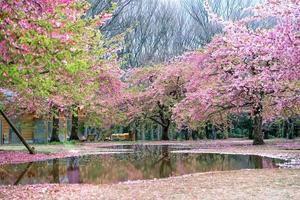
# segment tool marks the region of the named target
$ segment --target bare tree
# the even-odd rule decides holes
[[[87,12],[87,16],[92,16],[110,7],[114,1],[118,5],[113,15],[112,19],[107,22],[105,26],[100,28],[104,36],[110,38],[124,33],[124,41],[121,48],[118,53],[119,57],[126,61],[123,68],[138,67],[155,63],[167,61],[171,58],[182,54],[187,51],[199,48],[208,43],[214,35],[223,31],[221,26],[209,21],[207,13],[204,8],[203,4],[203,0],[181,0],[177,5],[170,1],[152,0],[91,0],[92,8]],[[257,0],[211,0],[210,3],[213,10],[225,19],[237,20],[247,15],[244,9],[254,4]]]

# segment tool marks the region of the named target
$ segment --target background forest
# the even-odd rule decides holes
[[[93,16],[114,5],[117,5],[112,17],[105,25],[101,27],[101,31],[106,38],[122,37],[122,41],[119,45],[117,53],[118,57],[122,62],[121,67],[125,71],[131,68],[142,67],[170,61],[189,52],[202,48],[212,40],[213,36],[222,32],[222,25],[210,20],[204,4],[204,0],[164,0],[114,0],[91,0],[92,5],[91,9],[87,12],[87,16]],[[195,130],[182,129],[179,133],[174,124],[170,134],[172,139],[202,139],[207,138],[212,139],[232,137],[247,137],[252,140],[253,123],[251,116],[244,113],[239,115],[234,114],[230,115],[231,127],[227,129],[219,129],[210,123]],[[225,20],[231,20],[236,21],[254,14],[246,9],[262,2],[257,0],[226,0],[222,1],[214,0],[210,0],[210,6],[214,13],[220,16]],[[293,138],[300,135],[300,121],[298,116],[287,118],[278,118],[265,122],[263,126],[264,135],[265,139],[274,137]],[[160,138],[159,133],[161,131],[157,125],[150,121],[142,123],[138,125],[138,139],[156,140]],[[252,22],[247,25],[253,29],[260,27],[272,27],[276,24],[274,18],[267,18],[267,20]],[[116,126],[114,132],[129,131],[128,127]]]
[[[288,4],[274,1],[240,0],[89,0],[90,5],[83,1],[60,0],[53,2],[46,0],[39,4],[31,0],[27,2],[2,2],[0,40],[1,57],[0,82],[0,101],[5,112],[14,118],[28,113],[33,114],[35,118],[42,118],[50,122],[51,136],[50,141],[59,141],[62,117],[66,121],[69,140],[79,140],[79,135],[96,134],[98,139],[105,139],[113,133],[130,132],[135,139],[165,140],[172,139],[212,139],[234,137],[248,137],[258,144],[263,144],[263,138],[281,137],[292,138],[299,136],[299,37],[299,15],[297,10],[298,2],[292,1]],[[9,13],[15,9],[21,9],[20,12]]]

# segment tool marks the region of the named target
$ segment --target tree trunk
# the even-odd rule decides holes
[[[284,138],[288,138],[288,124],[286,119],[284,119],[282,123],[283,125],[283,136]]]
[[[54,111],[53,120],[53,124],[52,133],[51,137],[50,142],[60,142],[59,135],[59,123],[58,112],[56,111]]]
[[[294,137],[294,127],[293,120],[290,118],[288,118],[287,121],[287,128],[288,126],[287,131],[287,138],[289,139],[293,139]]]
[[[69,140],[79,140],[78,134],[79,126],[78,114],[78,110],[76,107],[76,113],[72,112],[72,123],[71,134]]]
[[[217,139],[217,135],[215,125],[212,125],[212,139],[215,140]]]
[[[168,132],[169,128],[169,126],[162,126],[162,140],[169,140]]]
[[[182,127],[182,128],[180,132],[183,136],[185,140],[188,140],[189,139],[188,134],[188,128],[189,127],[186,126]]]
[[[253,126],[254,126],[253,123],[253,119],[251,116],[250,119],[251,123],[249,128],[248,131],[249,132],[248,139],[252,140],[253,138],[254,140],[253,135],[253,131],[254,133]]]
[[[207,121],[205,124],[205,133],[206,139],[210,139],[209,128],[209,124]]]
[[[253,128],[253,145],[261,145],[265,144],[263,140],[262,123],[262,114],[261,116],[262,106],[260,105],[256,107],[255,107],[254,111]]]

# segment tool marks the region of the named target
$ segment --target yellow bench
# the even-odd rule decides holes
[[[116,134],[112,134],[111,136],[111,140],[129,140],[130,138],[130,134],[128,133],[120,133]]]

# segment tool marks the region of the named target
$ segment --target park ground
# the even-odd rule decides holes
[[[145,142],[137,142],[141,144],[159,145],[168,144],[185,145],[193,148],[189,152],[199,153],[203,152],[239,154],[252,154],[287,159],[291,160],[290,165],[280,169],[241,170],[237,171],[212,172],[200,173],[162,179],[131,181],[117,184],[101,185],[91,185],[87,184],[75,185],[52,184],[17,186],[0,186],[0,199],[70,199],[74,200],[79,199],[98,199],[273,199],[291,199],[300,200],[300,138],[293,140],[288,140],[278,139],[266,140],[266,145],[260,146],[252,146],[250,140],[235,139],[219,140],[212,141],[208,140],[197,141]],[[14,145],[0,146],[0,164],[10,163],[27,162],[31,161],[65,157],[77,155],[111,153],[110,146],[124,144],[123,142],[112,142],[106,143],[92,143],[45,145],[35,145],[36,155],[28,155],[23,147]],[[132,142],[127,142],[125,144],[135,144]]]

